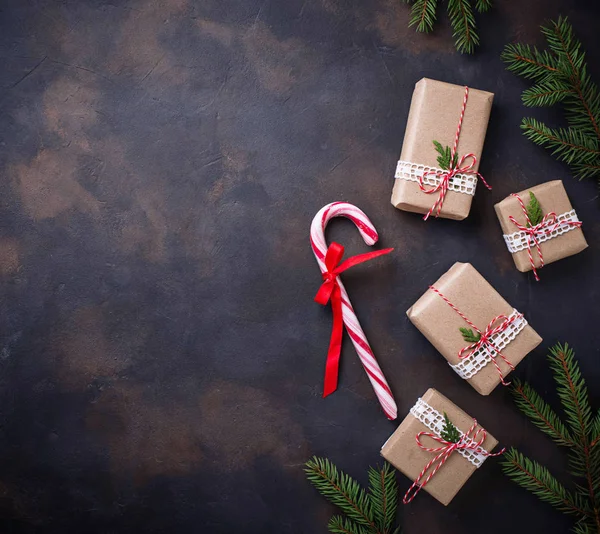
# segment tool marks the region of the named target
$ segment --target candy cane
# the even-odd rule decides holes
[[[342,297],[342,313],[344,323],[363,366],[367,374],[382,407],[388,419],[393,420],[397,418],[397,407],[391,391],[382,371],[377,362],[352,306],[347,293],[341,281],[338,276],[338,282]],[[378,239],[378,234],[368,217],[359,209],[351,204],[343,202],[334,202],[323,207],[316,215],[312,221],[310,235],[312,249],[322,273],[327,271],[324,260],[328,249],[324,233],[328,222],[335,217],[345,217],[351,220],[356,226],[366,244],[370,246],[374,245]]]

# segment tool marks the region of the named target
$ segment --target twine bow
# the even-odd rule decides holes
[[[514,322],[518,319],[523,318],[522,314],[515,315],[510,318],[502,314],[495,317],[491,320],[483,332],[442,293],[434,286],[430,286],[430,289],[439,295],[452,309],[458,313],[463,320],[477,332],[480,334],[480,339],[468,346],[461,349],[458,353],[459,359],[465,359],[469,357],[476,351],[484,347],[491,349],[489,352],[490,357],[499,375],[502,385],[507,386],[511,382],[506,382],[502,371],[496,359],[498,355],[509,367],[511,371],[516,370],[514,366],[494,344],[492,339],[495,335],[504,331]]]
[[[458,442],[450,442],[430,432],[419,432],[416,436],[417,445],[423,450],[428,452],[437,453],[426,465],[406,493],[403,499],[404,504],[410,503],[416,496],[421,489],[425,487],[432,478],[456,450],[472,450],[486,457],[492,457],[501,455],[505,452],[504,448],[496,454],[485,450],[482,446],[487,436],[487,432],[482,428],[475,430],[477,426],[477,422],[474,418],[472,425],[467,433],[463,434]],[[421,436],[427,436],[441,445],[440,447],[427,447],[421,441]],[[427,474],[430,469],[432,471]]]
[[[462,156],[456,166],[446,170],[425,171],[419,178],[419,186],[422,191],[427,194],[440,193],[437,199],[424,218],[426,221],[432,213],[436,210],[436,218],[440,215],[443,204],[452,179],[457,175],[462,174],[473,174],[480,178],[486,187],[490,190],[492,189],[481,174],[473,169],[477,161],[476,155],[470,153]],[[434,175],[440,179],[439,183],[435,186],[431,188],[427,188],[424,183],[424,180],[427,175]],[[455,155],[455,147],[451,155],[451,161],[454,161]],[[465,166],[465,162],[469,159],[471,160],[469,164]]]
[[[337,243],[332,243],[328,248],[325,258],[326,271],[322,273],[323,281],[314,299],[317,303],[325,305],[331,300],[333,315],[333,325],[326,363],[323,398],[337,390],[339,366],[343,331],[344,326],[342,304],[350,308],[349,302],[343,300],[338,280],[338,276],[347,269],[393,251],[393,248],[384,249],[354,256],[340,263],[344,253],[344,247]]]
[[[461,130],[468,98],[469,88],[465,85],[465,92],[461,111],[450,159],[450,169],[446,170],[427,171],[419,177],[419,186],[422,191],[427,194],[432,194],[439,191],[439,196],[434,204],[423,219],[427,220],[434,211],[436,211],[436,218],[440,215],[443,204],[452,179],[457,175],[462,174],[472,174],[480,178],[488,190],[492,189],[481,174],[473,169],[476,165],[477,159],[473,153],[464,154],[455,166],[454,163],[456,157]],[[424,184],[424,178],[430,174],[439,178],[440,182],[434,187],[428,189]],[[465,165],[465,161],[470,158],[471,160],[470,164]]]
[[[535,245],[538,255],[540,264],[540,268],[544,268],[544,261],[540,243],[538,237],[551,234],[556,230],[564,226],[572,226],[580,228],[582,225],[582,221],[558,221],[557,217],[555,212],[550,212],[545,215],[540,223],[533,226],[529,217],[526,206],[518,194],[514,193],[510,196],[516,197],[520,204],[527,222],[526,226],[521,224],[511,215],[509,219],[520,231],[526,234],[528,255],[534,276],[536,281],[540,281],[531,249],[532,243]]]
[[[511,371],[515,370],[513,365],[494,344],[491,338],[497,334],[504,331],[517,319],[521,318],[523,315],[515,315],[510,318],[505,315],[498,315],[490,321],[483,333],[473,324],[470,325],[480,334],[480,339],[476,342],[468,346],[461,349],[458,354],[459,359],[465,359],[469,357],[476,351],[485,347],[491,349],[490,354],[493,362],[499,374],[502,385],[507,386],[511,382],[505,382],[503,374],[495,359],[494,354],[501,357],[504,362],[510,367]]]

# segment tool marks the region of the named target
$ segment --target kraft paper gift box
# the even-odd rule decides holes
[[[396,208],[406,211],[424,214],[428,212],[438,197],[438,193],[426,194],[420,188],[416,177],[429,169],[441,169],[437,159],[440,154],[436,151],[433,141],[438,141],[444,147],[453,147],[465,94],[465,87],[425,78],[416,84],[413,94],[391,201]],[[477,158],[472,171],[478,171],[493,98],[493,93],[470,88],[456,154],[459,160],[462,155],[471,153]],[[440,217],[461,220],[468,216],[477,182],[477,175],[467,175],[464,182],[459,176],[453,178],[440,212]],[[428,174],[427,179],[434,178]]]
[[[433,285],[445,298],[483,333],[492,320],[502,315],[513,320],[506,328],[489,339],[514,368],[530,352],[541,343],[542,339],[527,322],[525,318],[502,297],[471,264],[457,262],[442,276]],[[501,376],[492,360],[493,356],[504,378],[511,372],[511,368],[488,344],[473,352],[463,359],[459,358],[460,351],[472,344],[464,339],[460,328],[474,330],[443,297],[430,288],[407,312],[409,319],[446,359],[452,368],[480,394],[488,396],[501,381]],[[500,318],[493,326],[501,324]]]
[[[552,212],[557,216],[557,222],[564,222],[556,228],[550,220],[548,230],[555,229],[545,236],[543,232],[537,236],[545,265],[578,253],[584,250],[588,245],[581,229],[575,225],[564,221],[574,222],[579,221],[571,204],[561,180],[554,180],[517,193],[527,207],[531,199],[530,192],[537,198],[544,216]],[[512,254],[515,265],[520,272],[527,272],[533,269],[527,248],[526,238],[513,221],[511,221],[511,216],[521,225],[527,225],[527,221],[521,205],[516,197],[511,195],[494,206],[504,234],[507,246]],[[531,249],[532,258],[536,268],[541,267],[541,260],[536,247],[533,243]]]
[[[472,418],[435,389],[428,389],[426,393],[420,398],[407,416],[381,449],[382,456],[390,463],[414,482],[429,461],[435,457],[435,453],[423,450],[416,442],[416,437],[419,432],[429,432],[439,436],[444,414],[465,435],[475,422]],[[427,492],[444,505],[448,505],[478,467],[457,451],[450,453],[448,459],[422,489]],[[488,432],[482,445],[483,450],[491,452],[499,442]],[[441,445],[426,435],[420,439],[424,446],[433,448]],[[476,429],[483,428],[478,424]],[[479,461],[485,458],[479,456]]]

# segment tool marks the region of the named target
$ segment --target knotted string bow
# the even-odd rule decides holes
[[[476,351],[485,346],[492,350],[488,352],[499,375],[502,385],[506,386],[511,383],[505,382],[503,374],[496,360],[496,356],[499,356],[509,367],[513,371],[515,370],[514,366],[494,344],[492,339],[495,335],[504,331],[516,320],[522,318],[521,314],[514,315],[510,318],[502,314],[495,317],[491,320],[483,332],[471,321],[442,293],[434,285],[429,288],[436,293],[455,311],[460,315],[462,319],[478,333],[480,334],[480,339],[468,346],[461,349],[458,354],[459,359],[464,359],[468,358]]]
[[[483,333],[475,326],[471,325],[480,335],[480,339],[476,342],[468,346],[461,349],[458,354],[459,359],[464,359],[468,358],[476,351],[484,347],[488,347],[491,351],[492,360],[499,374],[502,385],[507,386],[511,382],[505,382],[503,374],[495,359],[494,354],[501,357],[504,362],[510,367],[511,371],[515,370],[513,365],[494,344],[491,338],[497,334],[505,330],[517,319],[521,317],[520,315],[515,315],[510,318],[504,315],[498,315],[490,321]]]
[[[425,171],[419,178],[419,186],[422,191],[427,194],[432,194],[439,191],[440,193],[437,199],[426,215],[423,217],[426,221],[435,210],[437,218],[440,214],[452,178],[460,174],[473,174],[480,178],[489,191],[492,189],[481,174],[473,169],[477,161],[476,155],[470,153],[462,156],[456,166],[446,170]],[[440,182],[435,186],[431,188],[427,188],[424,183],[424,180],[427,175],[433,175],[439,178]],[[454,162],[455,154],[454,148],[450,160]],[[464,164],[467,159],[471,159],[471,162],[467,165]]]
[[[536,281],[540,281],[536,268],[531,249],[532,242],[535,245],[538,255],[540,263],[540,268],[544,268],[544,261],[540,243],[538,237],[551,234],[556,230],[564,226],[572,226],[580,228],[582,225],[582,221],[558,221],[557,217],[555,212],[550,212],[545,215],[540,223],[534,226],[529,217],[526,206],[518,194],[513,193],[511,196],[516,197],[520,204],[527,222],[526,226],[521,224],[511,215],[509,219],[520,231],[525,233],[527,237],[527,251],[534,276]]]
[[[482,175],[473,169],[476,164],[477,160],[476,156],[471,153],[466,154],[461,157],[458,163],[454,165],[467,102],[468,98],[469,88],[465,85],[465,92],[461,111],[450,159],[450,169],[446,170],[427,171],[419,177],[419,186],[422,191],[427,194],[440,193],[435,203],[424,217],[424,221],[428,219],[432,213],[436,210],[436,218],[440,215],[447,191],[448,191],[452,178],[460,174],[473,174],[480,178],[488,190],[492,189],[485,180]],[[424,184],[424,178],[430,174],[438,177],[440,181],[436,186],[428,189]],[[470,158],[472,163],[465,165],[465,161]]]
[[[419,432],[416,436],[417,445],[423,450],[438,454],[427,463],[405,495],[402,503],[407,504],[411,502],[422,488],[424,488],[431,479],[445,463],[454,451],[459,450],[472,450],[486,457],[499,456],[505,452],[504,448],[497,453],[492,453],[484,449],[482,446],[487,436],[487,432],[481,427],[476,432],[477,422],[474,418],[472,425],[467,433],[463,434],[458,442],[450,442],[430,432]],[[426,447],[421,441],[421,436],[427,436],[440,444],[440,447]],[[432,468],[429,474],[426,473]]]
[[[342,305],[350,306],[350,304],[342,299],[338,278],[341,273],[354,266],[391,252],[393,248],[384,249],[354,256],[340,263],[344,253],[344,246],[334,242],[328,248],[325,258],[326,271],[322,274],[323,282],[314,299],[317,303],[325,305],[331,300],[333,315],[333,325],[326,363],[323,398],[337,390],[339,364],[343,331],[344,327]]]

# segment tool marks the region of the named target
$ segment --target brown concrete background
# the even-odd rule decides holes
[[[519,100],[526,83],[506,71],[498,56],[506,42],[515,39],[541,44],[538,26],[545,18],[569,15],[587,50],[591,74],[600,81],[598,35],[600,10],[594,2],[567,0],[496,1],[496,10],[480,19],[484,45],[473,58],[456,55],[445,19],[434,36],[421,36],[408,29],[409,8],[398,0],[246,0],[4,1],[0,7],[0,294],[0,524],[4,532],[293,533],[324,532],[333,509],[305,482],[301,464],[313,454],[325,455],[363,482],[368,465],[379,462],[379,448],[396,426],[384,419],[349,341],[345,342],[339,392],[321,400],[322,372],[331,324],[330,314],[311,300],[321,280],[307,240],[310,221],[320,207],[333,200],[351,201],[366,211],[381,233],[381,245],[397,247],[394,255],[355,269],[343,277],[364,327],[396,395],[401,415],[432,385],[477,417],[504,445],[516,445],[564,476],[566,465],[554,446],[519,415],[504,389],[484,399],[463,383],[405,317],[405,311],[453,261],[470,261],[515,307],[524,312],[545,341],[520,367],[517,374],[550,395],[553,386],[544,362],[545,347],[559,338],[575,345],[596,406],[600,405],[597,312],[600,219],[595,182],[573,180],[567,168],[522,137],[517,126],[526,111]],[[481,170],[495,190],[479,189],[469,220],[421,222],[419,216],[393,210],[389,200],[413,85],[424,75],[496,92]],[[557,177],[564,180],[591,247],[586,252],[543,269],[541,284],[515,270],[503,242],[492,205],[510,193]],[[447,510],[423,494],[404,512],[405,533],[566,532],[569,521],[507,481],[493,460],[477,473]],[[328,232],[353,254],[366,251],[351,224],[339,222]],[[531,113],[557,124],[563,119],[558,109]],[[402,491],[409,482],[399,476]]]

